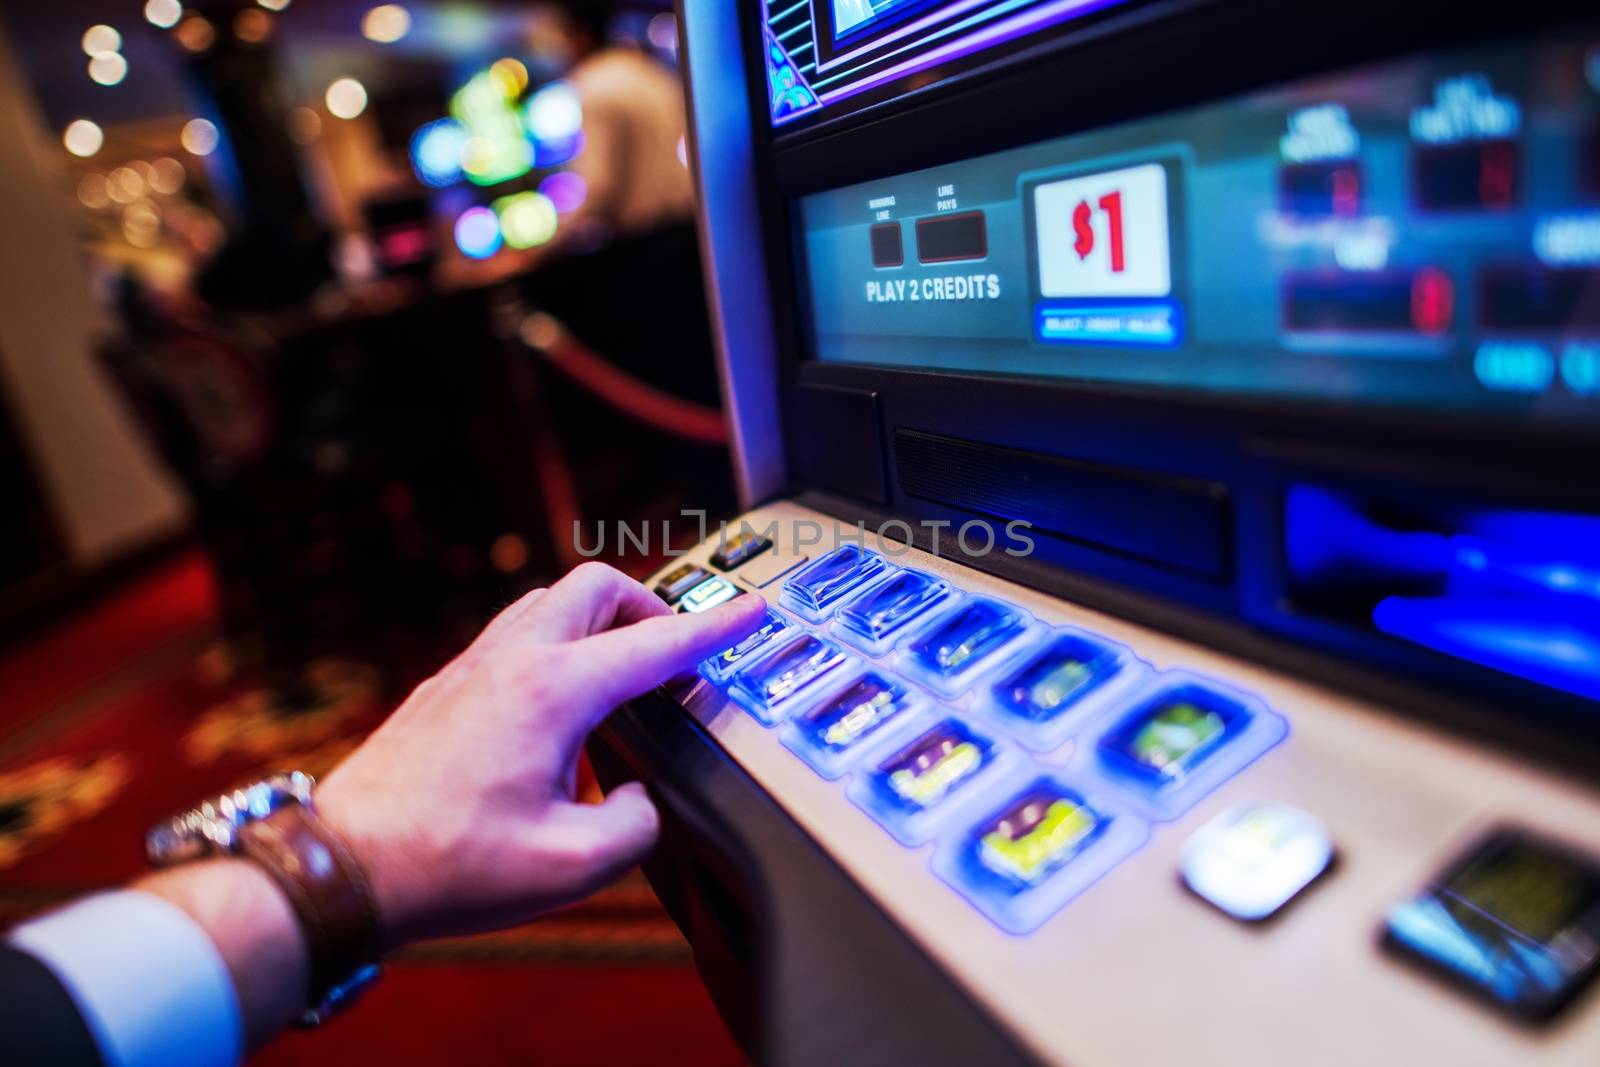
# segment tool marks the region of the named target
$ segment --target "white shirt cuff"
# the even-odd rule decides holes
[[[181,908],[156,896],[129,889],[90,897],[16,928],[9,937],[11,944],[41,961],[66,988],[90,1029],[108,1067],[151,1067],[179,1062],[200,1067],[235,1067],[243,1053],[242,1019],[235,989],[225,964],[206,932]]]

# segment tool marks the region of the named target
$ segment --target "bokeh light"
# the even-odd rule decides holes
[[[109,183],[105,174],[91,173],[83,176],[78,185],[77,194],[80,201],[84,206],[93,209],[101,209],[110,205]]]
[[[211,154],[219,144],[220,136],[216,126],[206,119],[196,118],[186,123],[182,130],[180,139],[184,149],[197,156],[205,156]]]
[[[152,205],[145,201],[140,201],[128,206],[122,214],[121,223],[124,236],[130,244],[142,248],[148,248],[156,243],[160,233],[161,225],[160,216]]]
[[[678,43],[676,18],[671,12],[662,12],[652,17],[647,24],[646,36],[650,43],[657,48],[670,53],[676,53]]]
[[[329,112],[336,117],[347,120],[356,118],[365,110],[368,100],[367,92],[363,84],[353,77],[341,77],[332,82],[328,87],[325,94],[325,103]]]
[[[145,196],[147,190],[144,178],[130,166],[123,166],[113,170],[108,177],[110,196],[118,202],[128,204],[138,200]]]
[[[289,6],[290,0],[257,0],[257,3],[262,7],[270,11],[281,11],[285,9]]]
[[[398,4],[383,4],[369,9],[362,18],[361,31],[364,37],[378,43],[393,43],[405,37],[411,28],[412,18],[406,8]]]
[[[102,86],[115,86],[124,80],[128,70],[127,60],[119,53],[114,51],[101,53],[90,60],[88,64],[88,72],[91,80]]]
[[[76,119],[66,127],[63,136],[63,143],[69,153],[82,158],[92,157],[100,150],[104,142],[104,133],[97,124],[87,119]]]
[[[155,160],[151,166],[151,171],[148,181],[153,190],[164,195],[173,195],[181,191],[187,179],[187,172],[180,160],[170,157],[162,157]]]
[[[538,191],[548,197],[558,213],[564,215],[570,213],[580,208],[587,196],[587,184],[580,174],[569,171],[558,171],[549,175],[539,184]]]
[[[497,199],[493,205],[505,243],[512,248],[525,249],[545,244],[554,237],[558,226],[557,210],[550,198],[539,192],[521,192]]]
[[[195,15],[184,19],[174,30],[174,36],[182,48],[192,53],[203,52],[211,46],[215,39],[215,30],[211,23],[205,18]]]
[[[175,25],[182,16],[183,8],[180,0],[147,0],[144,9],[144,16],[148,22],[160,28],[170,28]]]
[[[495,86],[507,100],[514,101],[529,85],[529,75],[526,66],[516,58],[504,57],[494,62],[489,69],[489,77]]]
[[[498,217],[491,208],[480,206],[475,206],[464,211],[455,223],[454,235],[457,246],[465,256],[476,259],[485,259],[496,253],[501,246],[502,238]]]
[[[560,142],[574,139],[582,130],[582,110],[578,95],[571,85],[563,81],[556,81],[540,89],[531,96],[527,109],[528,128],[535,138],[541,141]]]
[[[117,52],[120,48],[122,41],[120,33],[110,25],[98,24],[89,28],[84,34],[81,42],[84,53],[92,58],[105,54]]]
[[[442,119],[423,125],[414,133],[410,143],[410,156],[415,174],[425,184],[436,188],[447,186],[461,179],[463,153],[468,140],[468,133],[461,124],[451,119]]]
[[[273,18],[264,11],[251,8],[239,12],[234,21],[233,29],[235,37],[246,43],[256,44],[264,42],[271,34],[273,29]]]

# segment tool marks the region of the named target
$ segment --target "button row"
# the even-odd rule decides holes
[[[1146,840],[1149,820],[1172,820],[1285,736],[1286,722],[1256,699],[1183,671],[1155,672],[1122,645],[1072,627],[1051,627],[995,597],[964,593],[942,579],[892,563],[860,547],[847,544],[792,575],[780,593],[780,606],[817,630],[771,609],[762,628],[702,666],[702,674],[765,726],[782,725],[781,742],[827,780],[849,777],[845,794],[907,847],[936,841],[933,871],[1005,930],[1032,930]],[[1052,752],[1071,739],[1077,742],[1065,769],[1036,765],[1029,753]]]

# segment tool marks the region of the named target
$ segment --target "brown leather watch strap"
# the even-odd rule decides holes
[[[316,1004],[333,988],[362,967],[376,961],[382,945],[381,925],[373,893],[363,871],[344,843],[307,808],[291,802],[262,819],[248,823],[240,831],[237,853],[261,865],[285,893],[307,940],[310,977],[310,1003]]]

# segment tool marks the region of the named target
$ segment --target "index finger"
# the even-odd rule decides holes
[[[594,698],[596,721],[608,714],[612,708],[696,667],[703,660],[727,648],[756,629],[765,616],[766,603],[760,596],[748,593],[710,611],[648,619],[584,639],[575,646],[578,676]],[[594,724],[586,723],[585,732]]]
[[[589,562],[580,565],[547,589],[542,597],[528,607],[507,632],[512,636],[524,636],[547,642],[571,641],[650,618],[670,614],[670,610],[662,600],[643,585],[610,566],[599,562]]]

